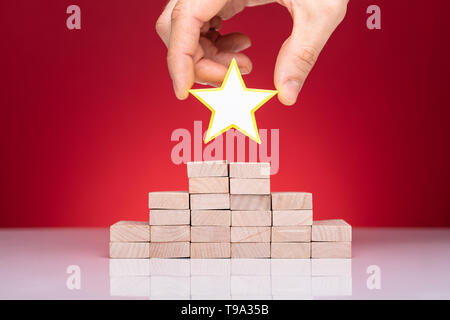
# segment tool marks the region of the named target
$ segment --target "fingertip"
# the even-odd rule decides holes
[[[189,92],[185,90],[184,91],[180,91],[176,92],[176,95],[179,100],[184,100],[188,98],[189,94]]]
[[[232,48],[237,52],[239,52],[247,49],[252,46],[251,40],[247,35],[243,35],[243,36],[240,43],[237,43],[235,48]]]
[[[278,94],[278,99],[283,105],[288,106],[292,106],[295,102],[294,103],[290,101],[286,100],[286,98],[279,93]]]
[[[241,67],[240,65],[239,67],[241,74],[242,74],[246,75],[251,73],[253,67],[252,63],[250,59],[249,59],[243,63]]]
[[[189,94],[188,90],[180,87],[174,82],[173,85],[175,94],[177,98],[177,99],[182,100],[186,100],[189,95]]]
[[[278,98],[281,103],[287,106],[291,106],[295,104],[298,98],[298,96],[302,86],[300,82],[294,79],[290,79],[286,81],[278,88],[277,88],[279,92],[278,94]]]

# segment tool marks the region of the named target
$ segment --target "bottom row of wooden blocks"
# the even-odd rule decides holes
[[[351,258],[351,242],[306,242],[264,243],[260,242],[256,243],[201,243],[179,242],[110,242],[110,258],[198,258],[202,259],[213,258],[296,258],[300,259],[315,258]]]

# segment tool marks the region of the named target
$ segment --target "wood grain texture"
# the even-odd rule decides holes
[[[241,211],[248,210],[253,210],[266,211],[271,210],[271,199],[270,195],[230,195],[231,210]]]
[[[271,258],[292,259],[309,259],[311,256],[311,242],[285,243],[278,243],[272,242],[271,245]]]
[[[271,236],[271,227],[231,227],[231,242],[270,242]]]
[[[151,242],[190,242],[190,226],[151,226]]]
[[[219,209],[230,209],[230,194],[192,194],[190,198],[191,210]]]
[[[150,244],[150,258],[186,258],[190,257],[190,242],[154,242]]]
[[[272,211],[251,211],[247,210],[245,211],[231,211],[231,225],[234,226],[272,226]]]
[[[230,170],[230,177],[237,178],[249,178],[262,179],[266,178],[266,179],[270,178],[270,163],[242,162],[233,162],[229,164]]]
[[[110,226],[110,242],[150,242],[150,227],[147,222],[137,221],[120,221]]]
[[[191,210],[191,226],[231,226],[231,210]]]
[[[312,242],[312,258],[351,258],[352,256],[351,242]]]
[[[224,193],[229,193],[229,177],[195,177],[193,178],[189,178],[189,193],[194,194],[202,194],[207,193],[211,194]]]
[[[227,243],[191,243],[191,258],[207,259],[212,258],[231,258],[231,247],[229,242]]]
[[[192,226],[191,229],[191,242],[197,242],[202,243],[210,242],[217,243],[226,242],[230,242],[230,227],[222,226]]]
[[[170,210],[150,209],[150,225],[190,225],[190,210]]]
[[[270,194],[270,179],[258,179],[236,178],[230,178],[230,193],[233,194]]]
[[[273,226],[292,226],[313,225],[313,210],[283,210],[279,211],[275,209],[272,213],[272,218]]]
[[[272,192],[272,210],[289,210],[308,209],[313,210],[312,199],[312,194],[304,192]]]
[[[272,235],[271,242],[311,242],[311,226],[276,226],[272,228]]]
[[[149,209],[189,209],[189,193],[184,191],[170,191],[166,192],[149,192]]]
[[[314,221],[312,228],[312,241],[352,241],[352,228],[348,223],[341,219],[335,219],[333,220],[324,220]]]
[[[270,258],[271,253],[271,246],[269,242],[264,243],[258,242],[260,243],[231,243],[231,257],[234,258]]]
[[[148,242],[110,242],[110,258],[125,258],[134,259],[145,258],[149,258],[150,251],[149,247],[150,243]]]
[[[203,177],[228,176],[228,164],[226,160],[221,160],[217,161],[213,161],[193,162],[187,162],[187,168],[188,176],[189,178],[196,177]]]

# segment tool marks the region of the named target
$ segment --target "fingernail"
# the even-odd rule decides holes
[[[301,85],[299,81],[291,79],[285,82],[284,87],[283,93],[284,97],[290,104],[294,104],[296,101],[299,93],[301,89]]]
[[[244,74],[245,75],[250,73],[251,72],[251,68],[247,67],[241,67],[240,70],[241,74]]]

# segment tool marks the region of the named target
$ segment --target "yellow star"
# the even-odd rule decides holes
[[[224,80],[220,88],[188,90],[188,91],[204,104],[212,113],[206,137],[204,142],[207,143],[231,128],[235,128],[258,143],[261,143],[255,118],[254,112],[278,92],[273,90],[250,89],[246,88],[235,59],[233,59],[230,65]]]

